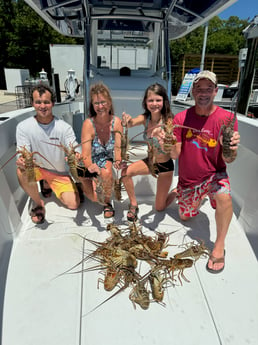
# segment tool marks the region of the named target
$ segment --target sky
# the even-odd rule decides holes
[[[227,19],[231,16],[237,16],[241,19],[246,19],[252,20],[256,14],[257,16],[258,14],[258,0],[239,0],[218,15],[222,19]]]

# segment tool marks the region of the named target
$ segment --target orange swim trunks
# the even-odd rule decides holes
[[[71,179],[69,175],[61,175],[54,173],[42,168],[34,168],[36,178],[36,182],[43,179],[47,181],[50,187],[55,194],[58,199],[60,199],[61,194],[64,192],[74,192],[78,191],[74,183]]]

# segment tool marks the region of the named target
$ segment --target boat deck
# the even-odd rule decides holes
[[[73,344],[98,345],[148,345],[152,344],[195,345],[209,344],[258,345],[258,288],[258,270],[257,261],[244,232],[234,215],[226,241],[226,262],[224,272],[212,275],[205,268],[208,258],[200,258],[193,267],[184,270],[184,274],[189,281],[182,280],[182,286],[177,279],[174,286],[167,287],[164,298],[164,305],[152,302],[147,310],[142,310],[138,304],[135,309],[129,298],[130,287],[121,292],[97,308],[95,308],[114,293],[105,291],[102,283],[97,280],[103,276],[97,271],[81,272],[85,268],[95,265],[94,261],[79,263],[94,247],[84,238],[103,241],[111,234],[106,231],[106,225],[112,221],[122,228],[127,228],[126,214],[128,205],[128,198],[124,193],[122,202],[115,202],[115,218],[108,221],[103,218],[103,206],[85,200],[77,211],[63,208],[54,196],[46,200],[46,222],[41,225],[34,225],[30,220],[27,204],[22,216],[23,226],[14,243],[9,265],[5,296],[3,324],[3,345],[69,345]],[[200,215],[186,223],[182,223],[178,216],[176,203],[171,204],[164,212],[155,212],[153,207],[154,197],[152,192],[155,179],[151,177],[143,177],[135,180],[140,210],[139,217],[144,234],[155,236],[154,230],[171,233],[169,243],[174,245],[167,248],[170,256],[182,250],[181,245],[196,240],[203,240],[212,249],[216,234],[214,212],[205,198]],[[138,265],[138,270],[142,273],[146,268],[143,263]],[[72,269],[73,275],[65,272],[78,264],[76,268]]]

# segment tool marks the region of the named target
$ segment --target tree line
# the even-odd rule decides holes
[[[49,44],[83,44],[83,39],[67,37],[60,34],[50,26],[29,6],[22,0],[0,0],[0,89],[6,89],[4,73],[4,68],[12,68],[29,69],[31,76],[37,77],[40,70],[44,68],[48,75],[51,75],[51,66],[49,50]],[[215,54],[238,55],[240,49],[245,47],[246,43],[242,32],[248,25],[248,20],[242,20],[235,16],[230,17],[228,20],[222,20],[217,16],[209,21],[206,54]],[[174,41],[170,41],[171,60],[174,65],[178,64],[183,55],[188,53],[197,54],[201,54],[202,50],[204,31],[203,26],[196,29],[184,37]]]

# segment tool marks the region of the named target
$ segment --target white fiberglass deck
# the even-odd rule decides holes
[[[107,221],[103,217],[102,206],[86,201],[76,211],[68,210],[62,207],[55,198],[46,199],[46,222],[42,225],[36,226],[31,222],[26,206],[23,216],[24,225],[19,235],[14,242],[8,273],[4,306],[2,345],[123,345],[149,345],[153,344],[198,345],[207,344],[258,345],[258,270],[257,261],[244,232],[234,217],[231,223],[226,242],[226,262],[224,271],[216,275],[209,274],[205,268],[207,259],[201,258],[195,266],[184,271],[190,282],[182,281],[183,285],[178,284],[174,287],[169,287],[165,293],[165,307],[156,303],[151,303],[148,310],[142,310],[137,304],[136,311],[128,297],[130,288],[122,292],[92,312],[94,308],[113,293],[105,291],[101,282],[97,288],[97,281],[101,276],[97,271],[62,275],[66,271],[81,261],[83,254],[93,247],[78,234],[99,241],[104,241],[109,235],[106,230]],[[154,196],[147,192],[138,197],[140,209],[139,217],[145,234],[154,235],[153,229],[163,232],[177,231],[170,235],[170,244],[180,245],[201,238],[211,249],[215,236],[214,212],[206,199],[198,217],[183,225],[178,218],[176,202],[165,211],[158,213],[153,211]],[[115,223],[125,227],[128,201],[125,195],[122,202],[115,202]],[[136,180],[136,190],[151,190],[150,184],[156,183],[153,177]],[[182,250],[176,247],[168,247],[171,255]],[[81,270],[83,266],[78,266],[77,271]]]

